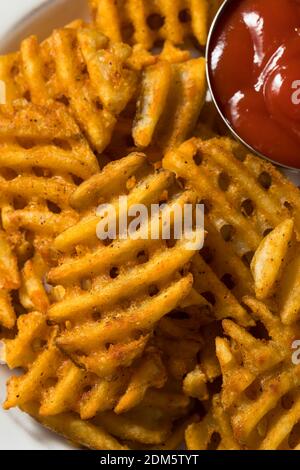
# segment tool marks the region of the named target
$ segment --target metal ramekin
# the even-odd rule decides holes
[[[208,37],[206,49],[206,53],[207,61],[206,68],[207,80],[209,89],[213,102],[216,107],[220,116],[234,137],[254,154],[272,163],[276,166],[292,180],[295,184],[300,185],[300,169],[288,166],[275,161],[264,155],[254,148],[241,137],[232,126],[231,122],[229,121],[223,113],[220,107],[217,99],[215,95],[212,83],[210,71],[210,64],[209,60],[210,56],[212,41],[217,27],[223,19],[223,15],[226,13],[228,8],[232,7],[233,3],[238,4],[238,0],[224,0],[215,17],[211,26]],[[299,157],[300,155],[300,145],[299,147]]]

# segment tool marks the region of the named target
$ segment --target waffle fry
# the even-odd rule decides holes
[[[282,320],[284,324],[290,325],[296,322],[299,318],[300,305],[299,304],[299,278],[300,268],[299,243],[295,241],[294,230],[294,220],[288,219],[274,229],[261,243],[256,252],[251,264],[252,271],[255,283],[256,296],[258,299],[268,301],[272,295],[276,302],[277,308],[281,315]]]
[[[127,402],[127,406],[130,407],[130,395],[133,383],[138,383],[134,370],[121,372],[105,380],[100,380],[95,374],[90,374],[79,368],[57,348],[56,343],[57,330],[53,327],[48,328],[45,315],[37,312],[32,312],[25,315],[20,316],[18,320],[18,334],[16,338],[11,340],[5,340],[5,360],[10,368],[22,367],[28,371],[19,377],[13,377],[9,380],[7,401],[4,406],[7,410],[13,406],[25,406],[32,401],[40,404],[39,409],[40,416],[51,416],[70,411],[78,412],[83,420],[91,418],[98,412],[114,409],[124,392]],[[145,360],[149,365],[153,359],[159,368],[160,378],[159,387],[164,380],[164,370],[154,352],[150,351]],[[140,394],[140,402],[149,387],[157,385],[157,375],[146,383],[140,382],[139,386],[144,389]],[[131,399],[133,408],[138,401],[136,396]]]
[[[129,46],[121,44],[114,44],[110,47],[107,39],[95,29],[84,27],[83,22],[76,22],[65,28],[54,31],[51,37],[39,45],[35,36],[31,36],[22,42],[20,52],[8,57],[4,56],[0,58],[0,77],[6,84],[8,90],[7,97],[8,103],[16,99],[25,97],[34,104],[44,105],[50,102],[63,102],[73,116],[92,146],[97,152],[101,153],[109,142],[116,122],[116,117],[125,107],[135,93],[137,84],[137,73],[127,67],[126,60],[131,56],[131,50]]]
[[[205,432],[208,425],[211,432],[218,433],[219,448],[232,449],[238,448],[257,449],[291,449],[299,445],[299,436],[293,434],[293,430],[299,421],[298,406],[299,366],[292,364],[292,346],[294,339],[300,335],[296,327],[283,326],[279,318],[274,316],[263,303],[247,296],[243,301],[250,308],[257,323],[253,334],[230,320],[223,320],[224,333],[231,339],[217,338],[216,343],[217,355],[221,365],[223,380],[223,387],[220,396],[215,396],[212,413],[213,419],[208,416],[201,422],[188,429],[187,438],[189,449],[196,445],[206,449],[207,443]],[[220,422],[216,423],[219,415],[226,426],[222,427]]]
[[[16,316],[12,302],[10,291],[22,288],[23,280],[18,271],[17,255],[20,261],[30,254],[29,247],[30,243],[25,240],[22,233],[17,231],[21,228],[26,228],[35,232],[46,233],[47,228],[42,226],[50,219],[52,228],[59,217],[50,211],[46,203],[42,203],[38,200],[39,196],[55,205],[60,203],[62,210],[67,208],[66,196],[68,183],[63,183],[58,179],[33,175],[32,169],[45,168],[45,171],[59,169],[59,147],[50,144],[34,145],[31,139],[49,142],[57,135],[59,139],[66,135],[71,141],[71,136],[78,141],[77,131],[71,119],[64,115],[59,107],[51,110],[46,114],[45,109],[25,106],[20,102],[13,107],[2,107],[0,118],[1,136],[2,134],[0,165],[1,206],[2,224],[7,233],[1,232],[1,278],[1,324],[7,328],[12,328],[15,323]],[[90,153],[83,143],[77,142],[74,147],[74,153],[82,154],[82,158],[90,157]],[[37,280],[44,303],[48,301],[39,277]],[[81,176],[92,170],[80,170]],[[67,216],[68,212],[64,211],[65,222],[68,226]],[[29,277],[29,264],[27,264],[27,273],[24,278]],[[53,159],[49,158],[50,151],[55,154]],[[69,161],[69,172],[73,168]],[[64,220],[60,215],[60,226]],[[46,187],[49,193],[45,196]],[[44,153],[48,152],[48,160]],[[37,296],[37,290],[32,294]],[[69,220],[73,211],[70,211]],[[19,174],[20,168],[23,174]],[[22,205],[22,209],[17,208]],[[39,158],[42,153],[43,157]]]
[[[189,60],[180,64],[171,65],[167,62],[161,61],[145,70],[141,86],[142,90],[138,102],[138,107],[133,128],[133,137],[137,147],[146,147],[151,144],[157,144],[164,149],[178,145],[186,139],[195,126],[205,99],[206,91],[205,62],[203,58]]]
[[[93,148],[100,154],[105,149],[119,132],[115,127],[121,113],[132,99],[137,101],[137,110],[129,113],[129,137],[133,137],[135,146],[142,148],[158,144],[163,149],[182,143],[190,134],[195,125],[200,113],[206,93],[205,62],[204,58],[190,59],[190,53],[175,48],[168,40],[160,54],[156,57],[137,46],[132,49],[127,45],[120,43],[112,44],[96,29],[78,22],[65,28],[57,30],[40,46],[33,35],[22,42],[20,52],[13,55],[0,57],[0,78],[8,85],[7,102],[24,97],[35,104],[42,105],[55,101],[63,102],[73,116]],[[141,91],[138,95],[138,80],[140,70],[144,70],[141,82]],[[127,147],[124,155],[131,150]]]
[[[52,256],[51,240],[59,233],[77,221],[78,215],[69,205],[68,197],[76,188],[75,180],[87,178],[98,170],[98,163],[74,121],[60,104],[50,104],[46,107],[27,103],[22,99],[11,105],[1,106],[0,115],[1,152],[0,161],[0,204],[2,225],[5,233],[1,234],[3,278],[1,288],[1,322],[4,327],[11,328],[15,325],[17,303],[12,302],[11,291],[19,289],[19,298],[21,306],[27,311],[38,310],[44,313],[50,304],[42,282],[47,268],[43,265],[40,254],[49,260]],[[18,263],[21,267],[25,263],[22,273],[18,272]]]
[[[61,435],[70,441],[88,448],[99,450],[127,450],[128,448],[122,445],[103,429],[88,422],[80,420],[77,416],[70,413],[67,413],[55,416],[46,417],[42,417],[39,413],[37,404],[29,403],[22,407],[23,411],[30,415],[46,427],[51,430]]]
[[[149,1],[139,0],[119,0],[115,2],[111,0],[90,0],[90,5],[95,22],[102,32],[111,39],[116,42],[124,41],[133,44],[139,44],[147,49],[151,49],[161,39],[168,40],[174,44],[182,44],[185,40],[191,36],[195,37],[200,46],[206,45],[209,24],[221,2],[218,0],[201,0],[197,1],[189,0],[178,0],[174,1],[166,0],[153,0]]]
[[[162,421],[155,423],[155,420],[150,420],[150,410],[146,410],[149,418],[145,420],[144,416],[145,410],[141,409],[139,412],[139,423],[136,416],[131,416],[125,419],[120,419],[114,415],[106,414],[100,418],[92,422],[80,420],[76,415],[69,413],[48,417],[43,417],[39,414],[37,404],[31,403],[21,407],[23,411],[30,415],[51,430],[65,437],[70,441],[88,448],[99,450],[126,450],[130,449],[165,450],[176,450],[182,442],[185,426],[191,419],[183,421],[177,426],[172,434],[161,444],[160,442],[156,445],[148,445],[138,440],[134,441],[128,441],[127,445],[123,445],[102,426],[101,423],[107,423],[109,428],[116,434],[126,435],[132,438],[140,439],[141,441],[161,441],[162,436],[166,436],[171,434],[166,432],[166,426],[163,424],[163,429],[159,429],[162,425]],[[121,427],[122,425],[127,427]]]
[[[197,193],[200,200],[206,205],[206,227],[208,234],[202,255],[209,261],[209,265],[217,276],[228,288],[240,304],[244,295],[253,295],[255,289],[250,267],[250,263],[255,252],[266,234],[280,223],[292,217],[294,218],[296,238],[299,236],[299,213],[300,203],[299,190],[286,180],[275,170],[273,166],[246,152],[237,144],[225,138],[204,141],[193,139],[183,144],[176,150],[172,150],[165,156],[163,164],[165,168],[175,172],[177,176],[186,181],[187,186],[193,188]],[[214,296],[213,303],[217,302]]]
[[[61,434],[86,446],[102,450],[106,444],[98,440],[104,432],[112,449],[118,448],[112,436],[151,445],[162,444],[171,432],[174,422],[189,411],[189,400],[181,395],[173,395],[165,391],[155,390],[155,387],[161,388],[165,382],[163,365],[155,349],[148,349],[144,359],[140,359],[138,367],[125,371],[106,380],[101,380],[93,374],[88,373],[77,367],[55,346],[56,328],[48,326],[44,315],[33,312],[18,318],[19,334],[14,340],[5,340],[5,359],[10,368],[23,367],[28,372],[20,377],[12,377],[8,384],[8,397],[4,405],[6,409],[16,405],[36,418],[43,424]],[[163,410],[168,401],[171,405],[167,416]],[[76,416],[77,412],[81,415],[81,420]],[[94,417],[97,412],[96,418],[91,421],[87,421]],[[86,437],[81,433],[86,429]],[[116,404],[115,413],[111,411]],[[129,411],[132,407],[136,411]]]
[[[2,137],[1,144],[0,170],[1,174],[0,180],[1,198],[0,202],[3,227],[7,233],[20,259],[28,257],[25,246],[31,245],[30,233],[35,235],[35,247],[42,250],[43,240],[53,237],[74,223],[78,217],[74,210],[69,206],[69,197],[76,188],[74,180],[87,178],[98,170],[98,165],[97,161],[75,123],[62,106],[53,104],[46,108],[22,102],[18,102],[11,106],[2,107],[0,114],[0,125]]]
[[[72,328],[62,331],[56,343],[77,362],[100,376],[112,374],[115,367],[125,365],[143,350],[149,338],[148,334],[160,318],[175,308],[190,292],[193,280],[189,274],[181,276],[176,275],[189,261],[193,255],[184,240],[177,242],[173,248],[167,248],[165,241],[144,237],[137,239],[116,240],[107,247],[100,243],[96,236],[97,225],[100,219],[90,207],[96,207],[99,200],[106,203],[111,202],[119,215],[126,210],[119,205],[119,196],[127,194],[129,207],[135,204],[143,204],[149,206],[160,201],[164,194],[172,191],[173,177],[169,172],[161,171],[153,173],[142,154],[134,153],[123,159],[108,165],[101,173],[81,185],[71,198],[71,204],[86,214],[79,223],[57,237],[55,244],[56,248],[64,253],[60,265],[49,272],[48,281],[53,285],[61,285],[64,289],[63,299],[53,304],[48,311],[48,318],[52,321],[62,324],[67,321],[71,322]],[[174,194],[174,200],[170,199],[170,206],[195,201],[195,194],[191,192],[180,192]],[[82,255],[71,257],[67,254],[80,243]],[[162,222],[158,220],[157,225],[160,234]],[[79,348],[82,353],[80,358],[76,353]],[[146,230],[152,230],[150,222]],[[88,287],[88,291],[84,291],[84,284]],[[138,340],[134,339],[139,331]]]

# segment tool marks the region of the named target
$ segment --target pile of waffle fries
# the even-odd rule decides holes
[[[300,449],[300,360],[295,362],[295,344],[300,341],[300,191],[271,165],[248,152],[224,133],[211,103],[207,101],[204,49],[210,24],[221,1],[212,0],[90,0],[92,17],[90,24],[78,20],[58,30],[40,44],[35,36],[24,39],[18,52],[0,58],[0,79],[6,83],[6,104],[0,106],[0,321],[1,361],[11,369],[22,368],[22,374],[12,375],[7,384],[6,411],[15,406],[79,446],[102,450],[151,449],[177,450],[185,442],[189,450]],[[105,242],[97,237],[97,206],[110,203],[121,214],[120,196],[126,196],[130,204],[160,204],[163,212],[188,203],[205,205],[205,241],[202,250],[190,250],[187,240],[164,240],[161,218],[149,221],[157,225],[158,238],[123,239],[119,231],[116,238]]]

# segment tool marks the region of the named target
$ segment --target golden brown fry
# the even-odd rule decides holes
[[[298,408],[299,366],[293,364],[292,359],[293,351],[292,347],[294,339],[299,336],[299,331],[294,327],[283,326],[279,318],[275,317],[263,304],[252,298],[244,298],[245,303],[252,311],[254,317],[257,321],[257,335],[262,334],[264,338],[268,334],[268,339],[262,339],[256,337],[231,321],[223,320],[224,331],[229,340],[218,338],[217,343],[217,353],[221,366],[223,377],[223,388],[220,396],[222,413],[230,419],[230,428],[234,435],[237,444],[250,449],[292,449],[300,442],[293,443],[291,435],[293,428],[299,421]],[[263,329],[259,326],[259,322],[264,325],[267,333],[263,333]],[[286,421],[286,427],[280,427]]]
[[[63,328],[56,343],[77,362],[102,377],[112,374],[117,367],[128,367],[136,357],[140,357],[149,339],[149,335],[159,320],[179,305],[190,292],[192,285],[192,276],[180,272],[193,256],[193,252],[189,249],[187,239],[179,240],[174,247],[167,247],[162,238],[163,216],[177,204],[183,207],[186,202],[195,203],[194,193],[189,191],[183,192],[173,186],[174,179],[169,172],[161,171],[153,172],[142,154],[132,154],[122,160],[110,164],[99,174],[79,187],[72,197],[72,204],[88,213],[79,224],[59,236],[55,243],[56,247],[65,252],[58,267],[51,270],[48,276],[49,283],[63,286],[63,296],[49,308],[47,316],[50,320],[62,325],[66,321],[70,322],[70,328]],[[174,196],[157,220],[151,216],[144,227],[139,228],[141,236],[136,240],[116,240],[106,246],[97,239],[96,232],[99,216],[93,215],[98,202],[110,202],[111,198],[117,214],[128,209],[120,206],[118,196],[127,194],[129,208],[132,204],[143,203],[148,207],[153,203],[159,203],[165,193],[168,199],[168,191],[174,191]],[[77,243],[81,244],[82,256],[67,256]],[[152,240],[150,235],[156,223],[159,240]],[[111,187],[109,192],[106,181],[111,181]],[[173,226],[173,215],[169,223]]]
[[[265,236],[270,230],[293,216],[296,238],[299,238],[300,192],[269,164],[252,155],[229,139],[217,138],[206,141],[193,139],[181,145],[178,149],[168,152],[164,159],[164,167],[175,172],[177,176],[185,180],[187,186],[196,191],[206,210],[206,229],[208,233],[204,249],[201,253],[219,279],[230,289],[233,295],[240,303],[244,295],[253,295],[255,286],[250,269],[250,264],[254,254]],[[294,318],[298,316],[298,308],[292,296],[296,291],[297,268],[295,260],[289,275],[290,284],[296,287],[289,290],[287,286],[283,289],[287,307]],[[218,312],[217,298],[212,285],[207,292],[214,295],[214,302]],[[277,306],[278,311],[282,310],[285,301],[280,301]],[[203,276],[204,283],[210,278]],[[236,303],[236,308],[242,311]],[[290,294],[290,305],[288,298]]]
[[[5,83],[8,89],[7,103],[11,103],[13,99],[24,97],[33,104],[44,106],[54,102],[61,102],[75,118],[83,134],[85,134],[95,150],[102,152],[109,142],[116,122],[116,117],[125,107],[135,93],[137,84],[137,73],[127,67],[126,62],[132,53],[130,46],[119,44],[113,44],[110,48],[107,38],[95,28],[85,26],[81,21],[55,31],[49,38],[39,45],[36,36],[31,36],[23,41],[19,53],[9,57],[2,57],[0,61],[0,77]],[[58,126],[56,133],[60,132]],[[0,132],[3,132],[0,125]]]
[[[299,317],[300,306],[299,301],[299,287],[300,259],[299,242],[295,241],[294,230],[294,220],[288,219],[279,225],[269,234],[264,238],[255,254],[251,266],[254,279],[257,298],[263,300],[270,301],[271,296],[276,301],[277,307],[282,319],[283,323],[289,325],[297,321]]]

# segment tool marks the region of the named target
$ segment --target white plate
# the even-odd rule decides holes
[[[55,27],[63,26],[74,19],[87,17],[87,0],[11,0],[5,1],[1,0],[0,5],[0,53],[7,53],[18,49],[21,40],[31,34],[37,34],[40,40],[48,36]],[[0,450],[61,450],[73,448],[65,440],[46,430],[29,417],[16,409],[5,413],[0,406]],[[0,365],[0,404],[5,400],[5,382],[9,376],[9,371]],[[300,177],[297,175],[293,182],[300,184]]]
[[[46,38],[55,27],[63,26],[72,20],[78,18],[87,17],[87,0],[11,0],[5,1],[1,0],[0,5],[0,52],[5,53],[17,50],[22,39],[31,34],[37,34],[40,40]],[[63,450],[72,449],[68,442],[53,433],[49,432],[29,417],[18,410],[4,411],[0,408],[0,450]],[[5,398],[5,383],[10,373],[5,367],[0,366],[0,403],[2,404]]]

